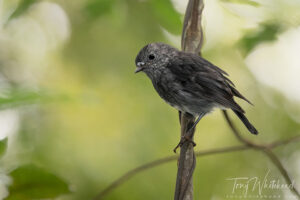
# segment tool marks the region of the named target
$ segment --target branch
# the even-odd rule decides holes
[[[287,144],[296,142],[300,142],[300,135],[299,135],[292,137],[285,140],[275,142],[269,145],[269,148],[275,148],[279,146]]]
[[[100,200],[102,199],[108,194],[129,180],[129,179],[138,174],[149,169],[174,161],[178,159],[178,155],[172,155],[174,156],[170,156],[155,160],[139,166],[131,170],[130,170],[120,177],[118,178],[99,193],[94,199],[95,200]],[[196,151],[195,154],[196,157],[201,157],[219,154],[229,153],[234,152],[248,150],[252,149],[250,146],[246,145],[237,145],[239,146],[235,146],[219,148],[208,150],[200,151]],[[266,145],[267,146],[271,149],[273,149],[290,143],[299,142],[300,140],[300,135],[293,137],[283,141],[276,141]]]
[[[281,162],[275,154],[269,149],[265,149],[264,151],[265,153],[273,163],[278,169],[284,178],[288,185],[290,185],[293,187],[289,187],[292,192],[300,199],[300,197],[299,193],[296,188],[295,188],[291,179],[288,174],[287,170],[284,167]]]
[[[265,145],[261,145],[254,143],[251,141],[243,137],[242,136],[234,125],[230,118],[229,117],[226,110],[222,110],[223,113],[226,120],[226,121],[231,129],[233,133],[238,140],[246,145],[251,147],[254,148],[265,148]]]
[[[180,157],[177,155],[172,155],[174,156],[170,156],[155,160],[139,166],[131,170],[130,170],[120,177],[113,182],[98,194],[94,199],[95,200],[100,200],[109,193],[124,183],[137,174],[144,171],[161,165],[167,163],[174,161],[175,161]],[[236,146],[221,148],[209,150],[201,151],[196,152],[195,155],[196,157],[200,157],[217,154],[234,152],[237,151],[246,150],[250,148],[244,145],[238,145],[240,146]]]
[[[174,199],[177,200],[181,200],[185,197],[185,200],[192,200],[193,198],[193,193],[192,176],[196,165],[196,161],[194,153],[193,146],[190,142],[186,142],[181,146],[180,150],[180,154],[179,158],[177,176],[176,181],[176,185]],[[186,113],[182,113],[180,123],[181,121],[181,137],[186,136],[184,135],[190,134],[192,134],[188,137],[193,138],[194,133],[194,129],[188,133],[187,133],[191,126],[193,125],[194,121],[194,117]]]
[[[272,148],[278,147],[278,146],[290,143],[291,142],[300,141],[300,135],[296,136],[284,141],[280,141],[267,145],[257,144],[243,137],[236,128],[233,124],[227,113],[227,111],[223,110],[223,113],[226,120],[233,133],[236,137],[236,138],[247,146],[262,151],[273,163],[277,168],[284,178],[287,184],[291,185],[290,189],[292,193],[294,193],[300,200],[300,194],[298,190],[295,187],[287,171],[277,156],[272,152]]]
[[[202,13],[204,5],[202,0],[189,0],[185,15],[183,27],[181,45],[183,51],[192,52],[190,53],[200,54],[201,49],[203,42],[203,33],[201,23]],[[174,200],[193,200],[193,183],[192,178],[194,170],[196,165],[196,161],[193,146],[188,140],[181,146],[178,167]],[[179,113],[180,118],[181,130],[181,137],[188,136],[193,139],[193,137],[195,130],[189,131],[195,120],[194,117],[186,113]]]
[[[203,43],[203,32],[201,24],[202,17],[202,13],[204,6],[203,0],[190,0],[187,7],[184,20],[182,36],[181,45],[183,50],[189,52],[199,54],[201,54],[201,50]]]

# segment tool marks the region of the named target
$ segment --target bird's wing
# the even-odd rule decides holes
[[[205,98],[211,102],[215,102],[225,107],[228,107],[243,113],[243,109],[233,100],[233,96],[236,96],[245,100],[250,103],[247,99],[240,94],[234,87],[234,84],[226,77],[227,73],[221,69],[214,65],[208,61],[195,54],[188,54],[184,53],[178,57],[174,61],[171,65],[170,69],[172,73],[176,76],[178,80],[186,84],[185,88],[189,90],[192,94],[201,98]]]
[[[193,77],[194,82],[202,88],[204,96],[212,101],[217,103],[222,106],[230,108],[238,111],[244,113],[243,109],[233,100],[234,93],[233,95],[231,88],[232,87],[221,74],[215,71],[215,72],[209,71],[211,72],[200,72],[196,73]]]

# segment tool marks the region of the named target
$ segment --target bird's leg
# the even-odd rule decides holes
[[[192,140],[192,136],[193,130],[204,115],[205,114],[200,114],[197,119],[184,135],[181,137],[180,141],[174,149],[173,151],[176,153],[176,150],[184,144],[184,142],[188,141],[189,142],[193,144],[193,146],[196,146],[196,143]]]
[[[178,111],[179,115],[179,121],[181,125],[181,120],[182,112],[180,111]]]
[[[186,136],[182,136],[180,141],[174,149],[173,150],[175,154],[176,152],[176,150],[180,147],[187,141],[193,144],[193,146],[196,146],[196,143],[189,137],[185,135]]]

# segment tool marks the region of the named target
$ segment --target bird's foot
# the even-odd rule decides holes
[[[181,146],[186,142],[192,143],[193,146],[196,146],[196,143],[192,140],[193,139],[187,136],[182,136],[180,141],[174,149],[173,150],[175,154],[176,152],[176,151],[179,147],[183,147]]]

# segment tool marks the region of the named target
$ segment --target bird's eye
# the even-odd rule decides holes
[[[148,57],[150,61],[151,60],[155,59],[155,56],[152,54],[151,53]]]

